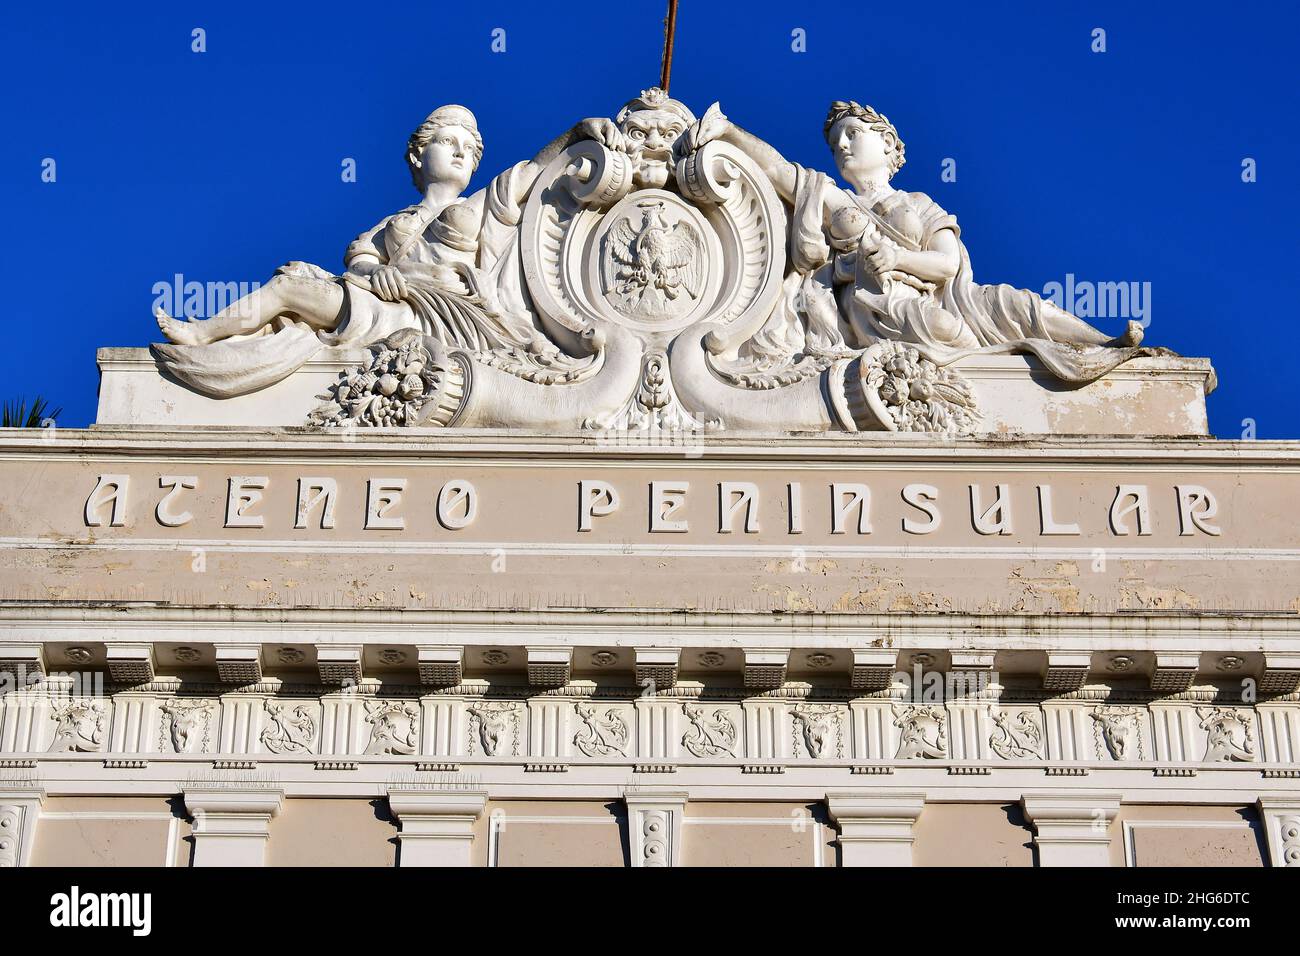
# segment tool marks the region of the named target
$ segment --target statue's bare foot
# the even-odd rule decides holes
[[[155,308],[155,318],[160,329],[169,341],[177,344],[188,345],[206,344],[205,336],[200,335],[195,324],[178,320],[168,315],[160,308]]]
[[[1117,347],[1136,347],[1140,345],[1143,340],[1145,332],[1144,328],[1140,322],[1136,320],[1130,320],[1125,334],[1111,341],[1109,345]]]

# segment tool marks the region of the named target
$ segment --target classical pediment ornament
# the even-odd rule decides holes
[[[737,727],[723,708],[715,709],[711,715],[706,714],[702,707],[683,701],[683,712],[692,725],[682,738],[682,744],[694,757],[734,757],[737,738]]]
[[[107,711],[103,702],[91,700],[71,700],[53,708],[51,715],[56,725],[53,741],[48,749],[49,753],[76,752],[96,752],[102,750],[107,721]]]
[[[896,755],[896,759],[926,758],[937,759],[947,757],[946,725],[947,715],[943,706],[921,705],[894,705],[894,725],[900,729],[899,747]]]
[[[991,748],[998,756],[1008,760],[1041,758],[1043,737],[1042,730],[1033,712],[1026,709],[1018,710],[1013,713],[1000,709],[994,709],[991,714],[994,728],[990,741]]]
[[[193,701],[176,698],[162,702],[161,706],[160,749],[165,750],[168,742],[175,753],[211,753],[210,729],[215,705],[210,701]]]
[[[420,723],[420,707],[415,703],[399,701],[372,701],[365,701],[366,718],[372,727],[370,740],[364,752],[368,754],[392,754],[409,755],[415,753],[418,746]]]
[[[1256,760],[1250,711],[1241,708],[1223,707],[1197,707],[1197,715],[1200,719],[1200,728],[1207,732],[1207,745],[1203,760],[1207,762],[1248,762]]]
[[[1097,759],[1107,754],[1115,761],[1144,760],[1140,722],[1143,712],[1137,708],[1129,706],[1103,706],[1096,709],[1091,715],[1093,722]]]
[[[168,343],[154,348],[163,371],[216,399],[253,392],[290,375],[324,346],[369,347],[372,356],[342,373],[307,422],[316,427],[505,427],[549,431],[889,431],[965,435],[981,430],[980,396],[952,364],[973,353],[1033,353],[1053,376],[1071,383],[1089,382],[1141,353],[1139,323],[1114,340],[1030,291],[975,284],[956,220],[925,194],[897,191],[889,182],[903,162],[902,139],[884,115],[848,100],[833,103],[823,131],[846,187],[785,157],[726,118],[716,103],[701,117],[657,88],[632,99],[613,118],[583,119],[534,156],[499,173],[482,191],[462,196],[484,148],[474,115],[462,106],[441,106],[412,135],[407,158],[422,200],[364,232],[348,247],[342,276],[301,261],[283,266],[271,281],[213,317],[189,322],[157,316]],[[879,149],[853,147],[870,139]]]
[[[312,753],[316,738],[317,722],[311,706],[305,703],[294,705],[268,698],[265,703],[266,718],[271,722],[269,726],[264,727],[259,737],[260,742],[270,753]]]
[[[601,716],[594,707],[576,701],[575,709],[583,725],[573,739],[574,745],[586,756],[625,756],[629,737],[628,725],[616,708],[609,708]]]

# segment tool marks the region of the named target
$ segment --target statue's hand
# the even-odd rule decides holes
[[[900,255],[900,248],[890,240],[881,238],[875,249],[868,254],[867,258],[873,270],[878,274],[895,270],[898,266]]]
[[[732,125],[729,120],[721,111],[719,103],[715,102],[709,107],[701,118],[689,128],[679,141],[682,156],[689,155],[711,142],[721,137]]]
[[[616,151],[627,152],[627,140],[614,122],[606,118],[595,117],[584,119],[579,125],[579,131],[584,137],[602,143],[606,148]]]
[[[384,265],[371,274],[371,286],[376,295],[382,300],[393,302],[399,301],[407,295],[407,288],[404,276],[396,266],[390,265]]]

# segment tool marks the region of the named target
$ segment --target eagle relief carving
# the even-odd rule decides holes
[[[636,208],[617,220],[606,235],[605,286],[619,311],[640,318],[675,317],[691,309],[703,290],[705,267],[705,253],[702,238],[696,228],[684,218],[669,226],[667,205],[663,199],[647,199],[636,203]]]

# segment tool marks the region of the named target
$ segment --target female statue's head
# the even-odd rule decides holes
[[[888,177],[892,177],[905,163],[905,147],[895,128],[884,115],[879,113],[870,106],[864,106],[852,101],[835,101],[831,106],[824,125],[824,135],[832,151],[842,176],[851,183],[877,179],[882,171]]]
[[[483,144],[474,115],[467,108],[457,105],[445,105],[432,112],[411,135],[408,141],[406,159],[415,187],[422,192],[429,183],[447,183],[456,185],[459,193],[466,188],[482,157]]]

